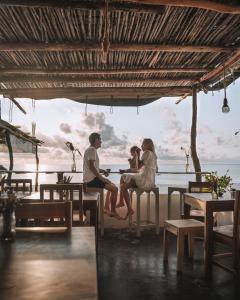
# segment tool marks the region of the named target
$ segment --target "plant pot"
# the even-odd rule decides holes
[[[14,223],[16,222],[15,217],[15,213],[14,209],[9,210],[8,208],[5,212],[4,210],[2,214],[3,216],[2,220],[3,222],[3,231],[1,236],[1,240],[4,241],[13,241],[15,237],[16,232],[15,229],[16,224]]]

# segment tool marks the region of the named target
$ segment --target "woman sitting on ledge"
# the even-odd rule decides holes
[[[128,211],[125,220],[130,215],[135,214],[130,204],[130,198],[128,190],[130,188],[136,188],[149,189],[155,186],[155,178],[157,167],[157,157],[155,151],[154,145],[152,140],[148,138],[143,140],[142,146],[143,154],[141,158],[142,164],[141,168],[139,170],[136,174],[125,174],[121,176],[120,185],[120,191],[126,204]]]

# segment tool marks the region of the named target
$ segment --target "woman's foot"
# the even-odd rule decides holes
[[[120,216],[120,214],[119,216],[117,212],[111,212],[111,215],[110,216],[115,218],[119,220],[123,220],[125,219]]]
[[[124,219],[125,220],[127,220],[129,216],[133,215],[134,214],[134,210],[130,209],[132,210],[128,211]]]
[[[118,202],[120,203],[116,204],[116,208],[124,207],[125,203],[124,205],[124,202]]]
[[[107,216],[111,216],[111,211],[108,209],[104,209],[104,214],[109,215]]]

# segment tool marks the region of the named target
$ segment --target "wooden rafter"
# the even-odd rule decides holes
[[[85,87],[81,88],[72,88],[68,87],[69,88],[30,88],[8,89],[1,89],[0,92],[2,94],[6,97],[13,96],[11,97],[21,98],[25,97],[43,99],[48,96],[50,98],[54,96],[64,95],[69,96],[80,96],[84,97],[87,96],[106,97],[106,94],[111,95],[121,96],[123,97],[127,96],[132,95],[133,89],[124,87],[118,88],[109,87],[99,88],[89,88]],[[169,92],[169,87],[151,87],[147,88],[139,87],[135,87],[134,90],[134,94],[137,94],[147,96],[151,96],[164,94]],[[177,92],[181,94],[191,92],[191,86],[171,86],[171,92]]]
[[[52,77],[34,76],[36,77],[28,76],[23,77],[15,76],[9,77],[0,77],[0,83],[21,83],[25,82],[34,83],[54,82],[67,83],[71,83],[86,84],[89,86],[100,85],[129,86],[143,85],[145,86],[151,84],[155,85],[164,84],[172,84],[180,81],[182,84],[189,83],[187,84],[196,83],[196,78],[195,80],[191,77],[186,77],[182,76],[178,78],[174,78],[152,79],[143,79],[145,80],[137,79],[120,80],[118,79],[100,79],[90,78],[86,79],[80,78],[75,78],[58,76]]]
[[[19,110],[23,112],[25,115],[26,113],[26,112],[23,108],[13,97],[9,97],[9,101],[10,100],[17,106]]]
[[[130,0],[130,1],[136,3],[141,4],[158,5],[162,5],[180,7],[189,7],[202,9],[214,11],[220,13],[236,14],[240,14],[240,6],[238,5],[233,5],[221,3],[217,1],[197,0]],[[129,1],[127,0],[122,0],[125,1]]]
[[[22,7],[26,7],[43,8],[67,9],[72,8],[70,9],[93,10],[104,10],[104,3],[99,1],[99,2],[92,3],[91,1],[87,2],[79,1],[73,1],[69,0],[64,2],[65,1],[53,0],[46,1],[30,0],[0,0],[0,6]],[[130,3],[131,1],[127,3],[111,2],[109,4],[109,11],[130,11],[136,13],[149,13],[162,14],[165,10],[165,6],[148,5],[144,4]]]
[[[19,51],[23,52],[26,51],[102,51],[102,47],[100,43],[86,41],[80,42],[52,42],[48,43],[40,42],[8,42],[0,43],[0,51],[8,52]],[[108,50],[111,51],[116,51],[135,52],[144,51],[151,52],[155,51],[172,52],[207,52],[211,53],[218,52],[229,53],[235,50],[237,50],[236,47],[220,47],[216,46],[192,45],[176,45],[146,44],[136,44],[132,43],[127,44],[119,43],[110,43]]]
[[[161,73],[204,73],[212,70],[208,68],[196,68],[190,67],[184,68],[180,68],[176,66],[168,66],[170,67],[154,68],[124,69],[120,69],[88,70],[67,69],[58,68],[56,69],[44,69],[26,68],[28,69],[20,68],[8,68],[0,69],[0,75],[18,74],[25,75],[35,74],[36,75],[50,75],[54,74],[63,75],[103,75],[126,74],[138,74]]]
[[[157,6],[156,9],[158,9],[158,6],[166,6],[185,7],[189,7],[209,10],[214,11],[219,13],[240,14],[240,6],[221,3],[217,1],[197,0],[122,0],[126,2],[125,6],[123,2],[122,6],[124,6],[124,11],[128,5],[130,9],[131,7],[137,11],[140,9],[144,10],[144,6]],[[50,0],[46,1],[28,0],[1,0],[1,5],[25,7],[44,7],[68,9],[70,8],[81,9],[85,9],[98,10],[103,9],[104,3],[98,3],[92,4],[88,2],[84,3],[81,1],[66,1]],[[109,5],[111,10],[123,10],[119,4],[113,2]],[[145,7],[145,11],[149,11],[150,8]],[[138,5],[139,8],[133,6],[133,4]],[[152,11],[154,8],[151,7]]]
[[[240,60],[240,50],[238,50],[227,60],[221,65],[208,73],[202,76],[199,80],[199,82],[206,82],[218,76],[223,72],[224,68],[226,69],[231,67],[233,65]]]

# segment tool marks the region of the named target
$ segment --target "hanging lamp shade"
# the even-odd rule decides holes
[[[222,112],[224,113],[228,113],[230,111],[230,107],[228,105],[228,101],[226,97],[225,97],[223,101]]]

